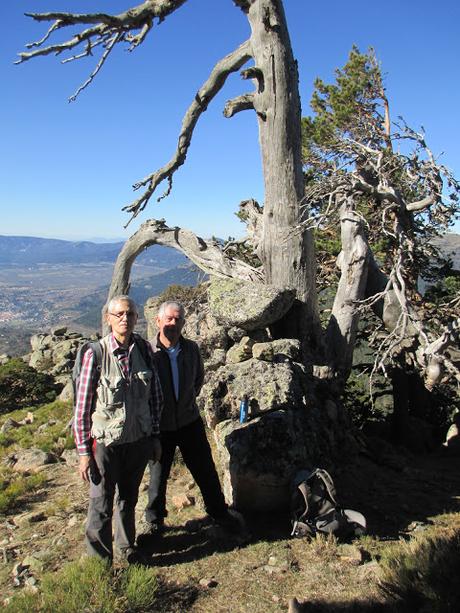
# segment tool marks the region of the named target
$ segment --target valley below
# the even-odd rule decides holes
[[[8,258],[1,249],[2,239],[16,237],[0,237],[0,355],[22,356],[30,350],[30,335],[41,332],[49,332],[52,327],[65,326],[85,334],[90,334],[100,330],[101,308],[105,302],[113,271],[114,262],[118,252],[113,246],[109,253],[107,246],[85,243],[85,258],[79,257],[78,253],[73,254],[73,258],[63,257],[61,262],[57,261],[55,241],[49,241],[50,252],[44,252],[45,239],[41,239],[40,249],[34,250],[33,238],[25,253],[24,243],[26,239],[22,237],[21,247],[15,254],[15,244],[10,241]],[[190,265],[185,257],[173,250],[155,246],[143,253],[134,264],[131,273],[131,294],[140,307],[140,327],[146,324],[142,320],[144,303],[148,297],[158,295],[170,284],[195,285],[200,277],[200,273]]]

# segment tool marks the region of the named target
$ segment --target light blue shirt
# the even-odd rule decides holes
[[[167,353],[169,357],[170,361],[173,383],[174,393],[177,401],[179,397],[179,375],[177,359],[181,349],[179,342],[175,347],[166,348]]]

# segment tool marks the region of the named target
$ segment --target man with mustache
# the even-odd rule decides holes
[[[177,446],[180,450],[185,464],[191,473],[201,492],[208,515],[222,528],[230,532],[238,532],[242,521],[229,512],[222,491],[203,423],[196,402],[196,398],[203,384],[204,374],[203,362],[198,345],[181,334],[185,321],[185,313],[183,305],[178,302],[168,301],[161,304],[156,321],[159,331],[153,347],[155,361],[160,379],[164,397],[164,405],[160,425],[160,437],[162,449],[160,464],[149,461],[150,477],[147,507],[145,513],[147,528],[139,537],[141,542],[164,531],[164,519],[167,515],[166,506],[166,495],[167,483]]]

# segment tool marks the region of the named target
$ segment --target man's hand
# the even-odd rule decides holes
[[[82,455],[80,456],[79,457],[79,463],[78,472],[82,480],[86,482],[89,482],[90,478],[89,473],[89,469],[91,460],[91,456],[89,455]]]
[[[162,451],[160,439],[157,437],[152,437],[152,448],[151,455],[150,459],[154,462],[158,462],[160,460]]]

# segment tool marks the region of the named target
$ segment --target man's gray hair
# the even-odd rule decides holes
[[[128,302],[131,309],[138,313],[138,309],[137,305],[133,299],[128,295],[123,294],[112,297],[107,306],[107,313],[111,313],[115,305],[120,302]]]
[[[179,310],[181,319],[185,319],[185,309],[182,303],[181,303],[177,301],[164,301],[160,306],[158,312],[158,317],[163,317],[167,308],[171,307],[176,310]]]

